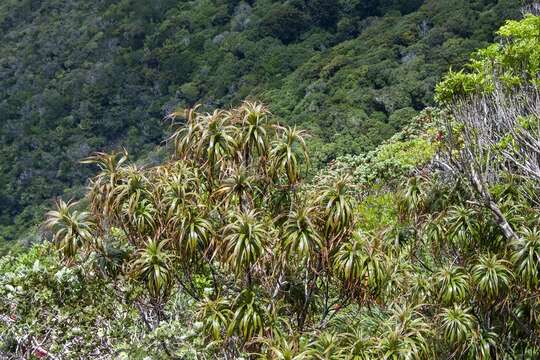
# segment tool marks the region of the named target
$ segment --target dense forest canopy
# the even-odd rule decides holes
[[[0,354],[9,357],[93,358],[274,359],[536,359],[540,357],[540,197],[540,107],[539,80],[540,16],[525,12],[523,19],[508,21],[497,31],[498,41],[473,53],[463,70],[448,72],[436,87],[437,106],[424,109],[392,136],[370,151],[357,155],[341,156],[309,179],[310,149],[306,131],[287,123],[259,101],[243,101],[237,107],[208,111],[202,106],[173,110],[168,117],[174,123],[162,161],[143,163],[132,161],[127,150],[94,153],[82,162],[98,169],[80,202],[59,200],[45,216],[46,241],[22,253],[0,257]]]
[[[488,1],[334,0],[248,1],[218,0],[174,1],[118,0],[114,1],[4,0],[0,6],[0,239],[15,239],[28,230],[28,226],[38,222],[53,197],[61,195],[67,198],[83,196],[86,178],[94,171],[77,163],[93,151],[125,147],[133,157],[148,162],[159,161],[161,152],[152,151],[163,140],[167,124],[162,118],[175,109],[201,104],[205,111],[237,105],[245,98],[264,100],[283,124],[297,124],[311,133],[307,145],[311,153],[313,172],[342,154],[363,154],[390,137],[426,106],[433,105],[433,88],[450,65],[459,70],[469,53],[493,40],[495,31],[504,19],[518,18],[520,2],[513,0]]]

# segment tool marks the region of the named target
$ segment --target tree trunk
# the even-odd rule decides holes
[[[481,197],[483,202],[487,208],[489,208],[493,215],[497,224],[503,233],[503,234],[508,241],[516,240],[517,236],[497,204],[492,198],[486,185],[482,180],[479,175],[477,171],[471,163],[470,179],[476,191]]]

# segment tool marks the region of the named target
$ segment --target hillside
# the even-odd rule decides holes
[[[172,110],[201,103],[206,110],[236,105],[247,97],[266,101],[282,123],[297,124],[309,131],[308,146],[312,154],[312,169],[318,169],[342,154],[358,154],[372,149],[404,126],[424,107],[433,104],[433,87],[450,65],[459,68],[464,64],[467,54],[493,40],[494,31],[504,20],[518,16],[519,1],[440,1],[436,0],[416,1],[385,0],[359,1],[319,0],[269,1],[199,0],[190,2],[129,0],[106,1],[6,0],[0,4],[0,220],[0,239],[12,240],[29,231],[29,225],[41,222],[44,210],[55,196],[81,197],[86,179],[94,170],[77,162],[94,151],[126,147],[135,159],[144,156],[163,140],[167,125],[162,118]]]
[[[540,17],[538,12],[507,22],[497,31],[498,40],[472,53],[463,70],[447,72],[435,88],[436,107],[425,108],[399,131],[368,152],[340,157],[310,178],[308,171],[310,152],[307,131],[283,124],[262,102],[244,101],[237,107],[208,112],[191,109],[170,114],[176,121],[169,135],[170,142],[165,159],[146,164],[131,160],[127,151],[96,153],[84,161],[98,170],[80,202],[58,200],[45,217],[44,242],[0,258],[0,358],[184,359],[353,360],[372,359],[538,359],[540,355],[540,146],[540,75]]]

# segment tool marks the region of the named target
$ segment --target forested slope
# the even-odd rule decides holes
[[[96,153],[84,161],[99,169],[80,202],[59,200],[44,218],[45,241],[21,252],[0,258],[0,356],[7,358],[109,358],[258,359],[538,359],[540,355],[540,227],[539,218],[540,160],[540,23],[539,8],[531,8],[537,15],[527,14],[518,21],[507,21],[497,33],[499,40],[473,54],[464,70],[448,72],[436,87],[437,107],[425,109],[400,131],[368,153],[340,157],[310,180],[307,173],[307,133],[294,126],[285,126],[261,103],[246,101],[232,109],[176,111],[166,160],[143,164],[131,161],[126,151]]]
[[[76,163],[92,151],[125,146],[135,158],[146,154],[163,139],[165,124],[162,117],[173,109],[201,103],[204,110],[235,105],[248,96],[271,103],[271,109],[284,123],[299,124],[313,135],[308,141],[314,170],[341,154],[356,154],[372,148],[407,123],[419,110],[432,103],[433,86],[450,65],[460,68],[469,52],[493,40],[493,32],[505,19],[517,17],[520,1],[437,1],[403,1],[397,0],[343,1],[338,0],[250,1],[199,0],[186,2],[130,0],[115,1],[5,0],[0,5],[0,219],[0,238],[13,239],[28,229],[28,225],[39,220],[46,202],[54,196],[79,196],[91,169]]]

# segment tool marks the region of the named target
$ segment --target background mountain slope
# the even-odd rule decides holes
[[[46,202],[54,196],[79,195],[90,170],[75,163],[93,151],[125,146],[136,157],[145,154],[163,139],[163,116],[172,109],[202,103],[205,110],[235,104],[249,96],[272,103],[272,109],[284,122],[298,124],[313,133],[310,144],[316,168],[342,154],[355,154],[371,149],[399,129],[421,109],[431,103],[434,85],[449,65],[462,66],[467,54],[493,40],[493,31],[506,19],[518,16],[519,1],[376,1],[241,1],[205,0],[183,2],[130,0],[113,1],[7,0],[0,7],[0,237],[13,240],[32,223],[40,220]]]
[[[120,153],[99,153],[84,161],[100,167],[81,202],[59,200],[44,217],[43,241],[23,250],[13,245],[9,254],[0,257],[0,358],[68,358],[137,359],[158,358],[371,359],[381,358],[410,359],[540,359],[540,185],[540,148],[534,144],[540,137],[540,5],[524,6],[522,19],[505,21],[491,45],[474,51],[463,70],[449,71],[435,87],[437,106],[423,109],[419,114],[392,127],[401,129],[372,150],[338,157],[311,178],[303,165],[309,155],[305,145],[306,132],[293,126],[275,126],[276,120],[301,123],[312,128],[311,152],[321,155],[322,144],[331,144],[302,113],[313,110],[299,104],[313,92],[301,94],[303,75],[292,79],[306,69],[323,69],[325,65],[308,60],[287,76],[283,84],[254,94],[268,99],[281,92],[292,99],[288,108],[283,98],[272,109],[283,117],[277,120],[263,104],[253,101],[210,114],[191,111],[171,130],[175,146],[159,147],[157,152],[139,148],[139,160],[132,161]],[[322,51],[317,61],[333,61],[340,53],[340,45]],[[340,104],[321,95],[320,117]],[[335,77],[320,70],[311,74],[314,82]],[[290,44],[300,40],[278,31],[281,41]],[[383,88],[360,87],[356,87],[370,96]],[[365,107],[366,114],[381,112],[390,119],[395,114]],[[395,74],[400,66],[388,61],[385,69]],[[344,104],[339,121],[351,117]],[[380,22],[390,28],[400,22],[398,16],[394,22]],[[326,131],[335,131],[334,122],[327,122]],[[178,106],[189,104],[178,95]],[[107,146],[123,143],[122,136]]]

